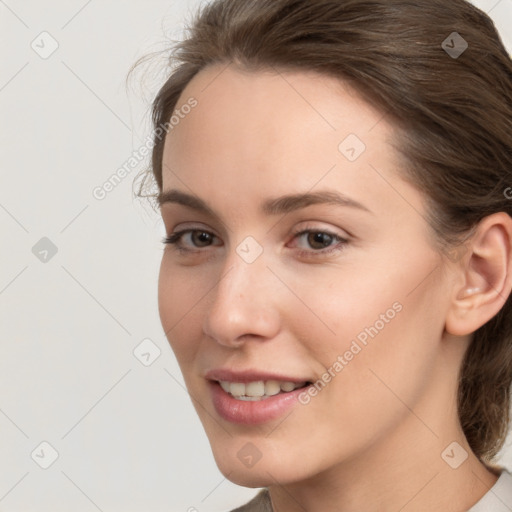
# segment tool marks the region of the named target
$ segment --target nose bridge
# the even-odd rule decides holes
[[[266,266],[267,258],[262,245],[257,242],[251,235],[242,240],[239,244],[230,251],[226,265],[230,270],[232,285],[236,289],[234,293],[242,293],[246,292],[250,293],[251,288],[257,287],[258,283],[263,284],[266,277],[269,271]]]
[[[255,244],[255,240],[246,239],[229,251],[220,279],[213,290],[205,320],[204,331],[210,336],[223,344],[236,344],[242,336],[249,335],[264,337],[273,337],[279,328],[279,316],[271,296],[272,274],[267,267],[267,263],[262,247]]]
[[[269,279],[272,276],[267,267],[268,257],[264,249],[263,244],[257,241],[254,237],[249,235],[242,239],[235,245],[230,245],[226,257],[222,274],[223,278],[219,280],[215,295],[215,302],[221,302],[224,300],[243,299],[252,297],[254,305],[259,301],[263,294]]]

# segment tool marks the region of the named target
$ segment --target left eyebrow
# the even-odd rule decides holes
[[[283,196],[267,200],[263,203],[262,208],[263,213],[270,215],[278,215],[285,214],[316,204],[331,204],[339,206],[349,207],[372,213],[368,208],[359,202],[338,192],[326,190],[310,193],[295,194]]]
[[[261,207],[261,211],[267,215],[280,215],[289,213],[316,204],[333,204],[338,206],[349,207],[357,209],[373,214],[371,210],[359,202],[338,192],[327,190],[326,191],[292,194],[268,199],[264,201]],[[157,199],[159,206],[168,203],[175,203],[183,205],[215,218],[220,218],[201,198],[175,189],[171,189],[158,194]]]

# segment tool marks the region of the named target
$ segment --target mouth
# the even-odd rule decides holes
[[[243,369],[217,368],[206,372],[203,376],[207,380],[212,403],[218,416],[231,423],[250,425],[262,424],[282,417],[290,408],[294,407],[300,403],[300,395],[305,393],[304,389],[313,383],[310,379],[291,374],[277,373],[265,370],[247,368]]]
[[[289,381],[267,380],[261,380],[249,382],[236,382],[225,380],[215,380],[224,391],[236,400],[245,401],[260,401],[268,399],[275,396],[290,393],[298,389],[305,388],[313,383],[307,381],[295,382]]]
[[[301,380],[290,380],[285,377],[281,379],[276,375],[257,375],[249,373],[239,374],[233,374],[228,372],[221,375],[210,376],[208,380],[213,405],[218,415],[223,419],[231,423],[242,425],[256,425],[276,420],[281,417],[291,408],[297,405],[305,388],[311,385],[311,381]]]

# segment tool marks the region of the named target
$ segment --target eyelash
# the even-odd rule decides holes
[[[294,233],[294,239],[310,233],[319,234],[325,234],[331,237],[333,241],[338,243],[325,249],[317,250],[299,250],[299,255],[302,257],[314,257],[318,255],[324,256],[329,255],[334,252],[339,252],[347,245],[349,241],[332,232],[327,230],[309,229],[305,229]],[[162,243],[172,245],[181,253],[193,253],[204,252],[200,250],[202,249],[196,250],[186,248],[181,245],[182,238],[185,234],[197,232],[206,233],[214,237],[216,236],[206,230],[198,229],[185,229],[172,234],[170,236],[162,238]]]

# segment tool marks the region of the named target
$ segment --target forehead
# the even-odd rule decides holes
[[[177,190],[198,197],[222,218],[231,223],[252,222],[261,218],[267,202],[280,196],[320,191],[333,191],[365,206],[375,214],[374,220],[393,226],[415,224],[409,229],[424,230],[426,217],[423,193],[401,177],[396,169],[403,170],[403,161],[391,144],[395,129],[381,112],[339,80],[312,72],[242,71],[231,66],[215,65],[202,71],[189,84],[178,101],[177,110],[193,97],[197,103],[167,135],[163,155],[163,191]]]
[[[177,104],[177,110],[191,97],[195,97],[199,104],[190,117],[212,126],[225,127],[227,117],[233,122],[240,121],[249,128],[253,127],[280,128],[293,129],[292,124],[297,121],[307,122],[312,126],[320,125],[328,132],[344,130],[348,127],[355,131],[368,131],[374,128],[377,120],[384,130],[388,127],[379,108],[369,103],[345,81],[323,74],[306,70],[278,70],[274,68],[266,68],[259,70],[246,70],[231,64],[214,64],[200,71],[185,88]]]
[[[245,71],[232,65],[216,64],[201,71],[185,88],[176,106],[177,111],[193,97],[198,105],[180,120],[167,135],[164,151],[164,163],[178,168],[203,167],[218,164],[225,170],[237,165],[240,171],[252,167],[254,171],[264,172],[266,168],[297,171],[304,166],[327,170],[337,162],[346,166],[356,167],[355,158],[361,152],[378,151],[382,162],[383,152],[390,152],[391,148],[386,142],[393,130],[380,111],[366,101],[345,83],[332,77],[309,71],[281,71],[270,69],[255,71]]]

